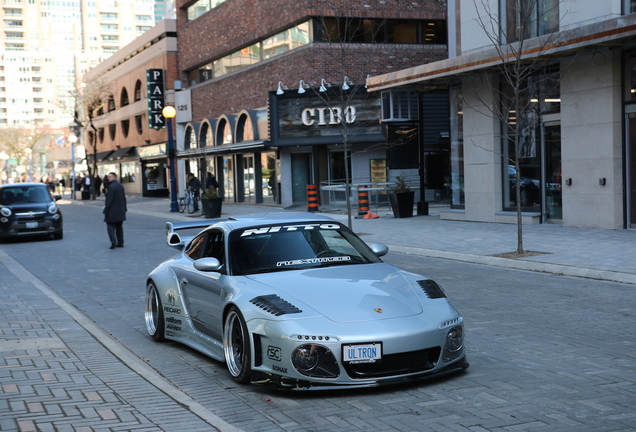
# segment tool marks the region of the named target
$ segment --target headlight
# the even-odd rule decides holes
[[[449,330],[446,336],[446,341],[444,349],[444,356],[443,361],[448,362],[454,360],[460,357],[462,353],[464,342],[463,328],[460,326],[455,326]]]
[[[329,349],[321,345],[308,344],[297,347],[292,354],[292,362],[295,369],[302,374],[310,377],[331,378],[335,378],[339,376],[339,368],[335,358]]]
[[[57,204],[53,202],[49,205],[48,210],[48,212],[52,214],[55,214],[57,211]]]
[[[2,207],[4,208],[0,209],[0,214],[3,216],[7,217],[11,216],[12,212],[10,208],[6,207]]]

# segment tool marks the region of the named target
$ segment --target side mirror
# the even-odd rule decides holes
[[[194,268],[200,271],[207,272],[221,272],[222,265],[217,258],[208,257],[206,258],[202,258],[194,261]]]
[[[383,256],[387,254],[389,250],[388,246],[383,244],[372,244],[370,247],[373,252],[379,257]]]
[[[62,198],[62,196],[60,195],[54,195],[53,197],[55,201],[61,200]]]

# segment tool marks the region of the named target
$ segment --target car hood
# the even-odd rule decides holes
[[[48,207],[52,202],[26,202],[24,203],[18,203],[12,204],[8,206],[16,213],[22,213],[31,211],[36,212],[47,212]]]
[[[327,318],[337,322],[355,322],[411,316],[422,313],[421,297],[413,290],[421,288],[412,286],[402,272],[393,265],[381,264],[352,265],[303,270],[298,270],[247,276],[248,278],[268,286],[274,290],[272,294],[276,293],[290,303],[301,302]],[[295,303],[296,307],[303,309],[303,305]]]

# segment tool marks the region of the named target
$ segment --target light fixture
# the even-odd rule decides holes
[[[325,92],[327,91],[327,87],[331,87],[331,84],[329,83],[323,78],[321,81],[321,84],[319,90],[321,92]]]
[[[278,86],[278,88],[276,92],[277,95],[281,95],[284,93],[284,89],[288,89],[288,87],[283,85],[282,81],[279,81]]]
[[[367,80],[371,77],[370,73],[369,75],[368,73],[366,78]],[[368,88],[367,84],[366,83],[366,79],[365,81],[365,86],[363,87]]]
[[[353,82],[350,81],[347,76],[345,76],[343,82],[342,88],[343,90],[347,90],[350,89],[350,85],[353,85]]]
[[[298,93],[301,94],[305,93],[305,88],[309,88],[309,85],[305,84],[304,80],[300,80],[299,89],[298,88]]]

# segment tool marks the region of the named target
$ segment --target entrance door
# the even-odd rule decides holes
[[[543,129],[544,153],[545,157],[542,186],[543,184],[544,220],[546,222],[555,222],[559,223],[562,219],[562,171],[561,164],[562,160],[561,155],[561,137],[560,124],[545,123]]]
[[[636,112],[627,112],[626,127],[626,183],[627,195],[626,199],[627,217],[627,228],[636,228]],[[631,105],[625,108],[631,111],[636,110],[636,106]]]
[[[307,202],[307,186],[311,181],[311,153],[297,153],[292,155],[292,197],[294,204],[299,203]]]

